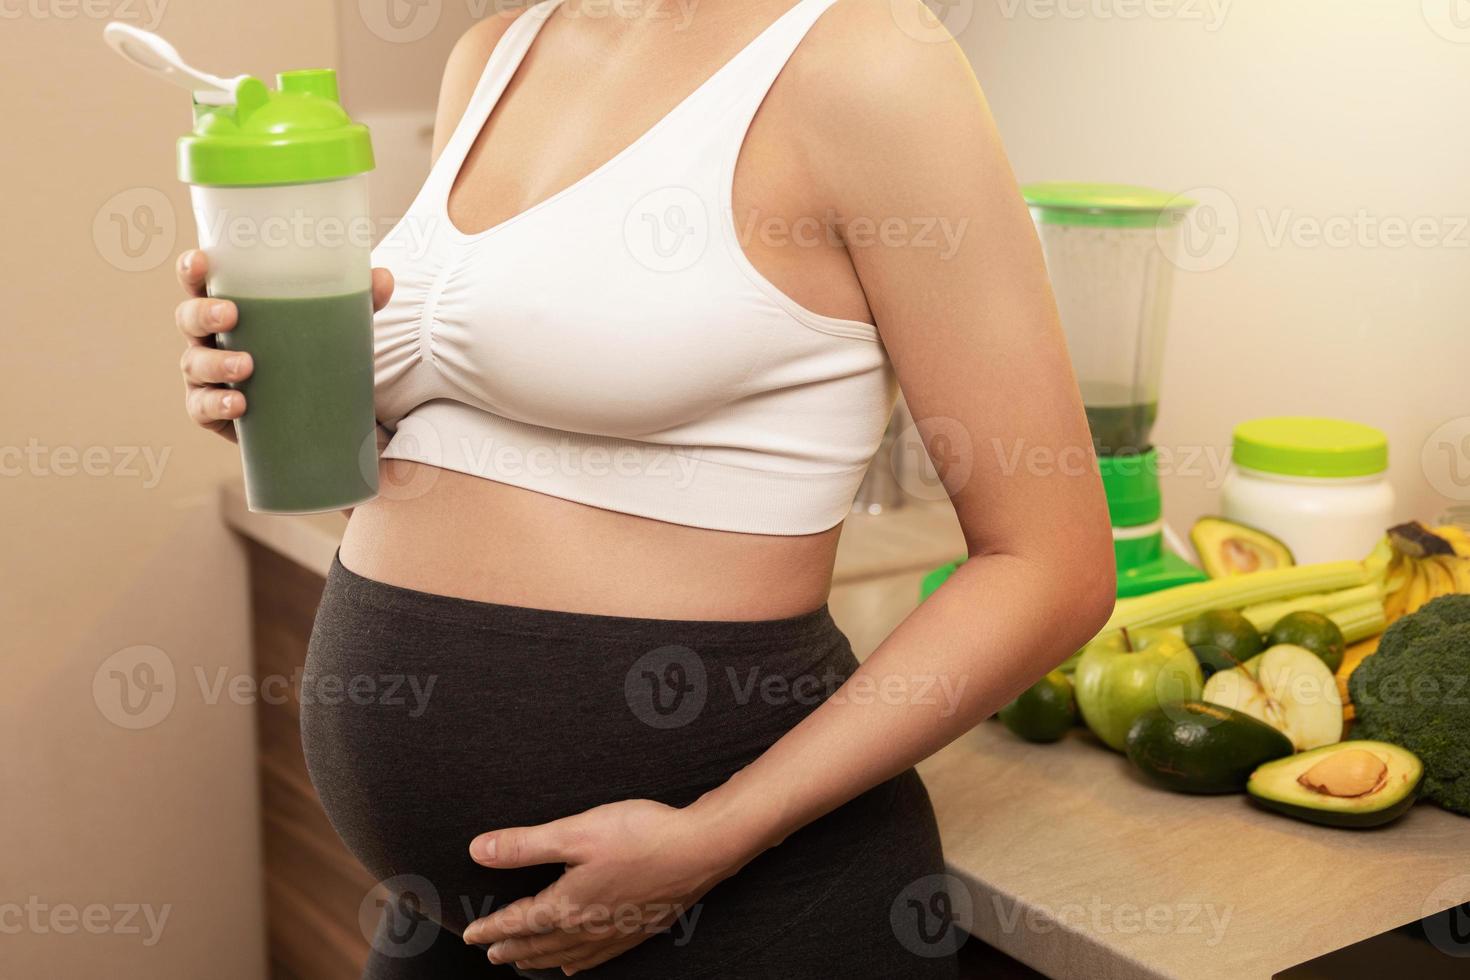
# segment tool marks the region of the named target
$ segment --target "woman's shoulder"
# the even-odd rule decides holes
[[[968,60],[949,31],[920,0],[839,0],[821,16],[789,61],[772,93],[827,151],[861,152],[864,146],[935,131],[970,116],[984,100]]]

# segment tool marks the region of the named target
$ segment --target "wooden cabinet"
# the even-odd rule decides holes
[[[299,734],[299,700],[294,698],[264,697],[256,702],[269,964],[273,980],[357,980],[368,954],[368,940],[358,922],[358,911],[376,883],[341,843],[327,819],[307,775]],[[254,541],[248,543],[256,679],[288,677],[297,686],[324,578]]]

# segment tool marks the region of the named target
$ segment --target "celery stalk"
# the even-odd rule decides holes
[[[1381,633],[1388,626],[1382,602],[1376,599],[1331,611],[1325,614],[1336,623],[1342,632],[1346,643],[1351,644]]]
[[[1382,604],[1382,594],[1377,584],[1372,583],[1356,587],[1263,603],[1244,608],[1240,611],[1260,633],[1268,633],[1282,617],[1294,612],[1307,611],[1328,614],[1336,610],[1363,605],[1371,601]]]
[[[1377,563],[1371,566],[1359,561],[1339,561],[1274,569],[1184,585],[1142,596],[1120,600],[1103,631],[1124,627],[1167,626],[1179,624],[1202,612],[1213,609],[1236,609],[1278,600],[1375,584],[1381,580],[1385,569]]]

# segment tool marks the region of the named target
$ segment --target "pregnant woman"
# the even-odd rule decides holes
[[[484,19],[457,44],[444,75],[430,174],[409,212],[375,252],[377,411],[385,433],[380,497],[355,509],[320,603],[307,669],[322,681],[407,675],[425,699],[318,699],[301,710],[312,779],[337,832],[388,892],[366,975],[373,978],[541,977],[950,977],[956,969],[934,814],[913,765],[978,723],[1092,636],[1113,605],[1111,538],[1083,415],[1031,223],[965,58],[914,0],[704,0],[696,5],[548,0]],[[962,522],[971,559],[859,666],[825,608],[840,527],[894,405],[901,384]],[[235,324],[232,304],[202,296],[205,255],[181,258],[189,411],[222,435],[249,404],[225,384],[250,377],[249,355],[215,350],[207,338]]]

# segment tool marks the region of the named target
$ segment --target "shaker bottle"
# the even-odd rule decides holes
[[[325,69],[282,72],[273,91],[255,77],[219,78],[186,66],[164,39],[124,24],[112,23],[105,30],[106,41],[127,59],[194,92],[194,127],[177,145],[178,176],[189,185],[200,246],[208,259],[207,294],[235,302],[239,312],[236,328],[215,338],[219,348],[249,352],[255,366],[251,377],[237,386],[246,396],[246,412],[234,422],[242,455],[248,506],[259,513],[310,513],[352,507],[377,493],[377,455],[373,392],[371,232],[366,181],[374,162],[368,129],[352,121],[339,103],[335,71]]]

